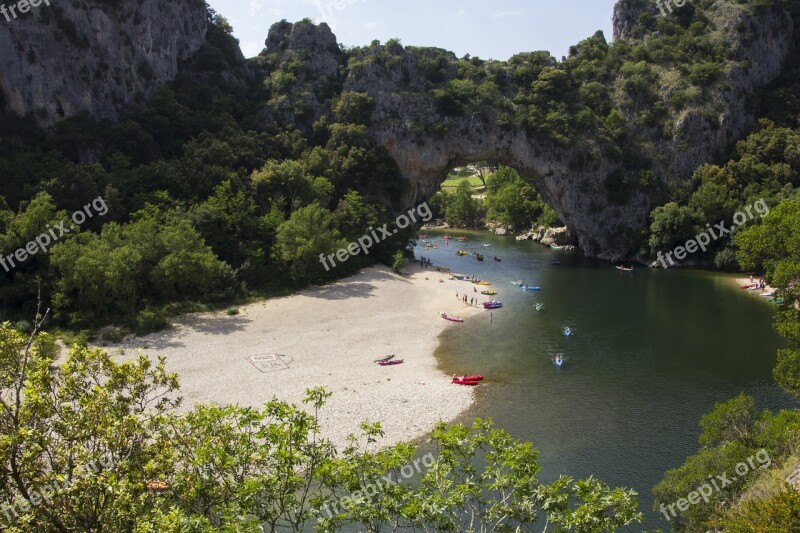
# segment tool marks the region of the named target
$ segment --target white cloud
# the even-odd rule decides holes
[[[522,15],[524,13],[521,11],[502,11],[504,12],[499,12],[492,15],[492,18],[502,18]]]

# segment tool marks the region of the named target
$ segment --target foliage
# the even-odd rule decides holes
[[[774,208],[759,226],[748,229],[736,238],[741,250],[740,258],[744,268],[764,267],[766,274],[766,278],[778,291],[778,296],[784,300],[776,320],[776,330],[787,339],[789,346],[779,351],[778,362],[774,374],[779,384],[794,396],[800,398],[800,309],[796,306],[800,298],[800,195],[793,199],[786,201]]]
[[[506,226],[510,226],[518,230],[530,228],[534,224],[553,226],[558,225],[558,219],[551,216],[552,210],[532,186],[524,182],[520,176],[510,168],[501,166],[497,172],[491,175],[487,181],[487,195],[486,200],[487,218]]]
[[[655,509],[660,511],[661,505],[668,506],[711,480],[717,480],[713,476],[727,474],[731,481],[736,465],[762,450],[766,450],[772,463],[777,464],[794,454],[800,444],[800,412],[792,410],[779,412],[774,414],[767,410],[758,412],[752,397],[741,394],[737,398],[717,404],[713,411],[702,418],[700,424],[702,431],[699,440],[702,447],[699,452],[689,457],[685,463],[677,469],[669,470],[653,491],[656,498]],[[680,515],[673,523],[676,531],[691,531],[710,528],[720,517],[720,510],[730,506],[748,488],[748,484],[756,480],[756,475],[745,478],[738,476],[735,482],[714,491],[707,502],[703,500]]]
[[[392,267],[395,272],[400,273],[406,263],[405,253],[402,250],[398,250],[395,254],[393,260]]]
[[[477,227],[481,218],[481,207],[479,201],[473,197],[473,190],[467,180],[463,180],[459,185],[454,193],[447,196],[445,212],[445,218],[448,224],[457,227],[463,227],[472,228]]]
[[[9,531],[192,531],[203,532],[280,530],[301,532],[314,524],[320,531],[337,531],[360,525],[372,531],[407,526],[448,531],[471,523],[482,531],[505,531],[508,526],[530,527],[539,521],[563,531],[597,532],[613,530],[642,521],[633,491],[614,489],[593,478],[576,481],[562,476],[549,485],[538,481],[538,454],[529,443],[519,442],[487,421],[476,420],[474,427],[438,425],[431,438],[432,453],[422,460],[427,469],[414,483],[401,483],[418,452],[412,444],[400,444],[375,452],[370,449],[382,433],[379,424],[362,424],[362,431],[340,455],[319,432],[319,415],[330,394],[320,389],[307,391],[303,407],[272,400],[262,408],[198,405],[184,414],[172,410],[179,405],[177,377],[165,371],[163,358],[154,362],[142,356],[121,364],[102,351],[74,345],[64,363],[51,369],[57,351],[52,337],[38,332],[42,316],[33,335],[26,336],[0,324],[0,473],[0,502],[9,512],[0,514],[0,526]],[[382,487],[367,498],[365,487]],[[346,497],[358,504],[344,506]]]
[[[760,500],[752,500],[747,502],[743,509],[737,509],[729,513],[725,518],[720,521],[719,525],[726,533],[781,533],[787,531],[795,531],[800,530],[800,493],[792,489],[788,489],[776,496],[764,501]]]

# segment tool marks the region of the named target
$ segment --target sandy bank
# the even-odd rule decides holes
[[[428,433],[439,420],[451,421],[473,403],[473,389],[450,384],[450,378],[438,370],[434,352],[443,328],[464,326],[440,319],[439,312],[465,317],[468,323],[490,319],[483,310],[467,306],[456,298],[456,292],[472,291],[472,284],[448,280],[449,276],[415,266],[410,276],[399,276],[384,267],[366,269],[355,276],[329,286],[308,290],[294,296],[261,302],[240,308],[239,315],[231,316],[221,313],[183,316],[170,331],[129,340],[105,348],[123,360],[141,351],[149,356],[166,355],[168,369],[179,374],[182,394],[188,407],[196,402],[224,404],[259,405],[273,398],[299,403],[306,389],[324,385],[333,395],[322,415],[323,432],[340,447],[363,420],[380,421],[386,433],[385,444],[414,439]],[[372,362],[390,353],[405,360],[405,364],[383,368]]]

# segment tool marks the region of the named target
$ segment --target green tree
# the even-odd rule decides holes
[[[398,250],[394,255],[392,267],[395,272],[400,273],[404,266],[405,266],[406,260],[403,250]]]
[[[764,268],[766,272],[766,279],[778,289],[779,296],[785,300],[778,313],[776,324],[777,331],[788,340],[789,347],[778,352],[778,363],[774,371],[775,378],[781,386],[794,396],[800,398],[800,303],[800,232],[800,196],[796,195],[794,199],[786,201],[776,207],[763,219],[761,224],[748,228],[737,236],[736,241],[740,249],[740,262],[744,269]]]
[[[320,260],[320,255],[325,256],[347,246],[347,242],[342,237],[335,225],[333,216],[331,212],[315,203],[295,211],[287,221],[282,224],[278,229],[274,254],[277,261],[283,263],[289,270],[294,280],[301,282],[318,282],[329,278],[333,275],[328,273]],[[337,268],[345,268],[342,264]]]
[[[468,180],[463,180],[459,184],[456,190],[448,199],[446,211],[446,220],[448,224],[459,227],[476,227],[480,219],[480,207],[478,201],[473,198],[473,192],[470,184]]]

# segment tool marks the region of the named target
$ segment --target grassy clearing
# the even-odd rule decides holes
[[[448,176],[448,178],[442,185],[442,190],[449,192],[454,192],[457,187],[463,180],[467,180],[473,188],[480,187],[484,186],[479,177],[474,176],[468,177]]]

